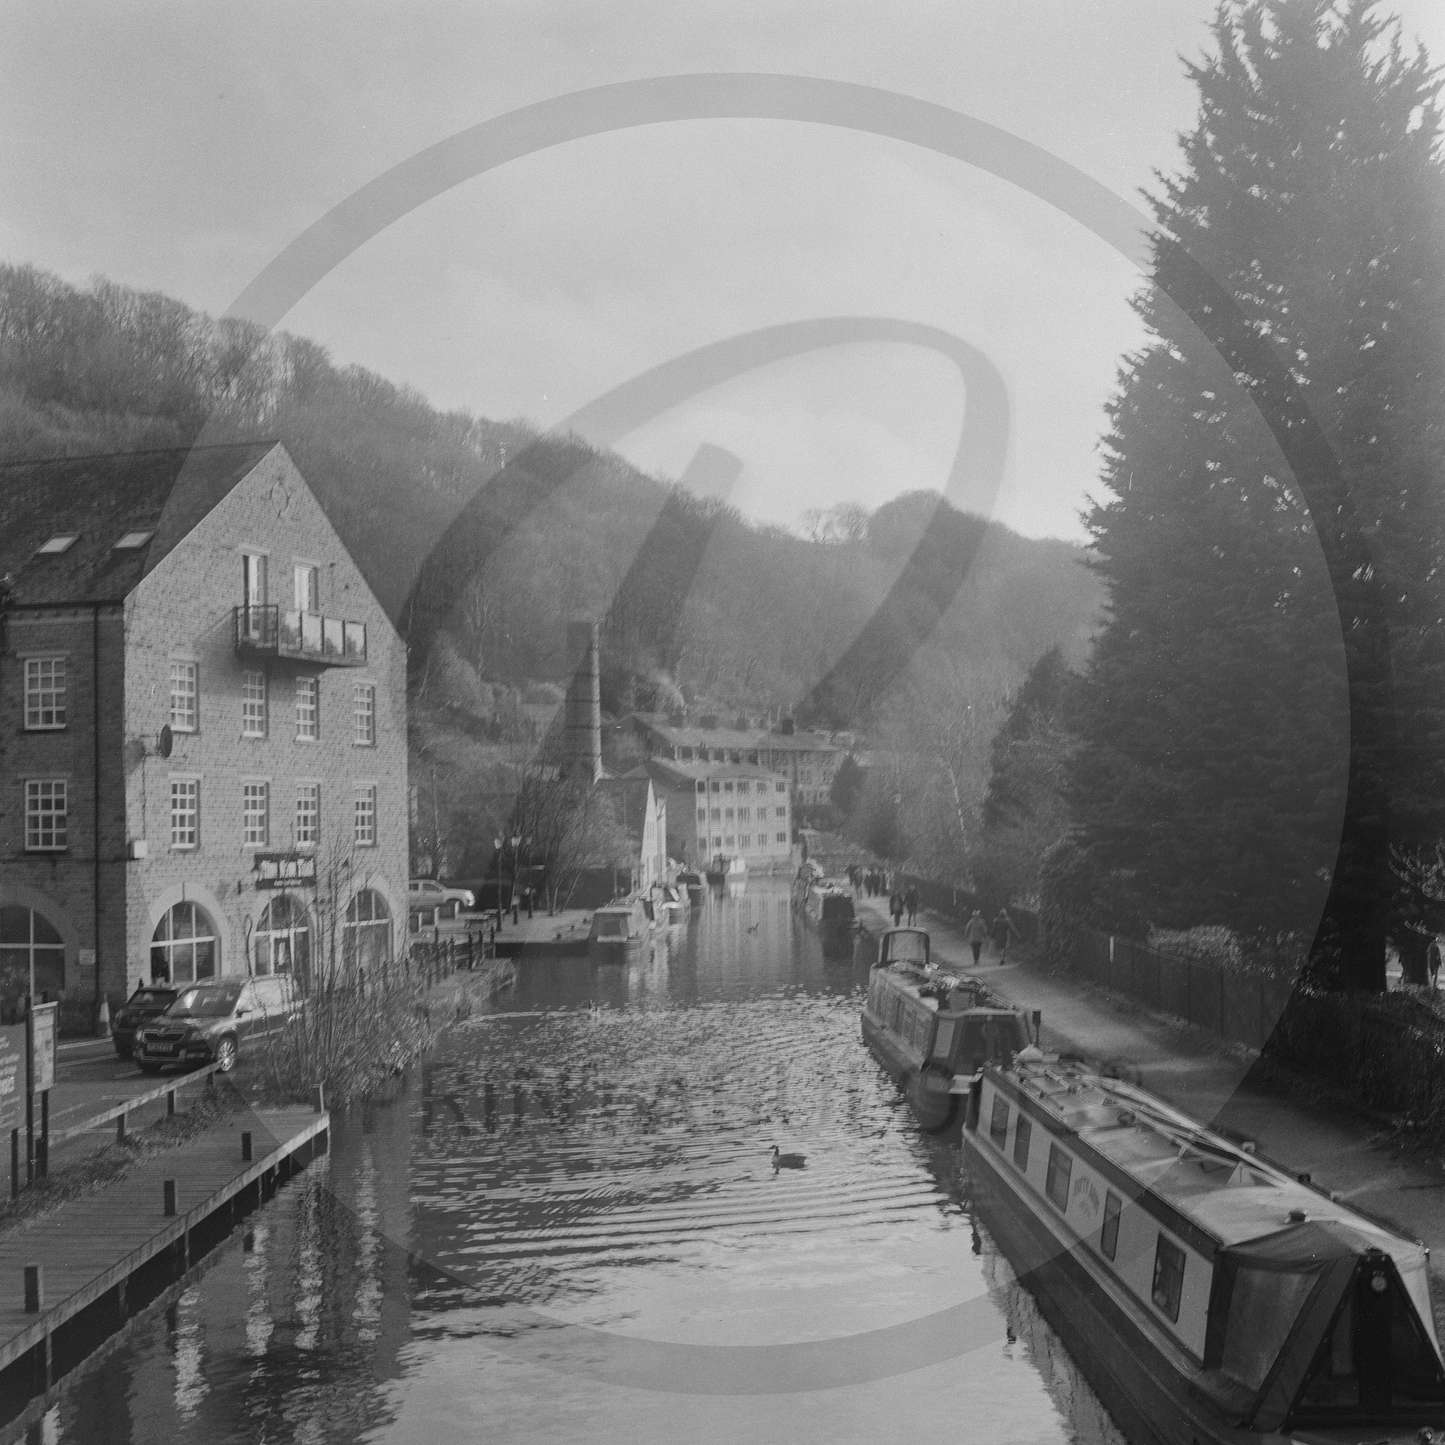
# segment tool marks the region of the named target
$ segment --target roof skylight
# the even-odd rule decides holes
[[[135,550],[145,545],[154,534],[151,530],[126,532],[114,545],[114,550]]]
[[[49,539],[37,549],[37,555],[58,555],[68,550],[77,539],[79,534],[57,534]]]

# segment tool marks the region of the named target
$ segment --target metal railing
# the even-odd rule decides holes
[[[367,632],[365,623],[294,609],[282,609],[278,604],[242,604],[233,609],[234,648],[239,652],[253,652],[329,665],[359,666],[367,663]]]

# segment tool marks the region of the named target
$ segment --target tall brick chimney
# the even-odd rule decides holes
[[[602,775],[599,638],[598,625],[594,620],[569,623],[567,630],[567,653],[569,678],[564,705],[563,754],[565,766],[569,772],[576,770],[595,783]]]

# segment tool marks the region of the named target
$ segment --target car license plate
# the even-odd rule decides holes
[[[146,1046],[146,1053],[170,1055],[176,1053],[176,1045],[172,1044],[161,1044],[151,1043]]]

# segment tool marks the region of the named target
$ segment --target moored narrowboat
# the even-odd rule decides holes
[[[706,884],[701,874],[691,869],[678,874],[678,886],[684,889],[690,902],[694,906],[702,905],[706,896]]]
[[[1361,1213],[1126,1082],[1097,1076],[1080,1065],[1023,1058],[1009,1068],[987,1065],[971,1087],[965,1130],[968,1170],[981,1217],[1129,1439],[1143,1445],[1414,1441],[1445,1424],[1445,1370],[1434,1328],[1423,1244]]]
[[[1002,1006],[979,981],[940,973],[931,966],[929,936],[924,930],[904,928],[886,931],[881,937],[879,962],[870,970],[869,989],[862,1014],[863,1037],[882,1065],[907,1096],[922,1129],[940,1133],[959,1122],[961,1102],[975,1073],[987,1060],[1006,1061],[1030,1045],[1026,1021],[1018,1011]]]
[[[846,884],[826,877],[811,863],[804,863],[798,872],[792,888],[792,905],[821,936],[825,950],[851,949],[856,926],[853,894]]]
[[[717,854],[712,860],[705,871],[707,882],[712,885],[719,886],[745,880],[747,871],[747,862],[742,856]]]
[[[598,956],[619,955],[640,949],[647,942],[652,925],[644,900],[638,896],[597,908],[593,915],[588,942],[589,953]]]

